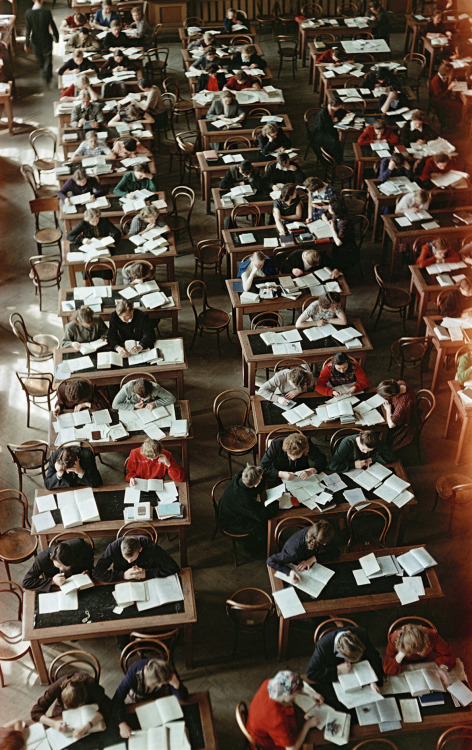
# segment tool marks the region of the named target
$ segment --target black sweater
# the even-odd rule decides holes
[[[63,449],[59,448],[51,453],[49,464],[44,484],[46,488],[50,490],[64,488],[70,488],[86,486],[97,487],[103,484],[101,477],[96,465],[94,456],[89,448],[85,448],[72,446],[71,450],[75,452],[79,459],[80,466],[85,473],[81,479],[75,472],[65,473],[59,479],[55,468],[55,464],[58,454]]]
[[[22,586],[26,589],[41,592],[47,592],[51,589],[53,577],[61,571],[54,565],[51,559],[51,553],[54,548],[50,546],[38,554],[23,580]],[[78,538],[62,542],[70,549],[73,557],[69,572],[67,577],[84,572],[85,570],[92,571],[94,562],[93,557],[93,551],[90,545],[83,539]]]
[[[292,570],[288,567],[289,563],[295,564],[307,560],[315,555],[318,562],[323,562],[334,559],[339,555],[339,551],[335,546],[331,544],[325,547],[316,545],[314,549],[308,549],[305,542],[306,535],[310,527],[300,529],[291,535],[284,545],[282,550],[270,556],[267,561],[267,565],[278,571],[284,572],[288,576]]]
[[[278,480],[278,472],[281,471],[295,472],[314,467],[319,471],[325,468],[327,464],[327,459],[311,441],[309,441],[309,453],[294,461],[288,455],[282,448],[285,437],[280,437],[273,440],[261,460],[260,465],[263,469],[266,477],[274,480]]]
[[[154,324],[145,312],[135,309],[132,320],[128,323],[123,322],[115,311],[111,313],[109,324],[108,335],[107,339],[110,347],[115,350],[119,346],[124,346],[125,341],[130,340],[136,340],[143,349],[153,348],[155,337]]]
[[[93,572],[94,579],[104,582],[122,581],[125,572],[132,567],[136,566],[146,570],[146,579],[165,577],[179,572],[179,566],[163,549],[146,537],[139,537],[142,549],[135,561],[128,563],[123,556],[121,550],[122,538],[116,540],[109,544],[104,553],[97,562]]]
[[[269,138],[261,133],[258,136],[258,141],[261,154],[264,156],[274,153],[280,148],[290,148],[291,144],[290,138],[285,133],[279,126],[275,140],[269,140]]]
[[[318,684],[329,683],[337,680],[337,666],[345,662],[345,659],[336,655],[334,645],[335,639],[340,632],[347,630],[347,628],[340,628],[323,635],[316,645],[307,669],[307,676],[309,680]],[[350,627],[349,631],[358,636],[365,646],[365,652],[362,660],[368,660],[377,676],[379,684],[383,682],[382,677],[383,673],[381,657],[370,641],[367,631],[363,628],[355,627]]]
[[[219,503],[218,516],[221,527],[230,532],[245,534],[257,533],[266,526],[266,522],[279,510],[276,502],[266,507],[256,499],[260,490],[260,486],[251,488],[247,487],[242,481],[242,470],[233,477],[222,496]]]
[[[96,227],[92,226],[89,222],[83,219],[75,226],[71,230],[67,236],[67,240],[76,246],[80,245],[85,238],[102,238],[110,236],[114,239],[115,243],[119,241],[121,237],[121,233],[118,227],[116,227],[107,217],[100,217],[100,218]]]

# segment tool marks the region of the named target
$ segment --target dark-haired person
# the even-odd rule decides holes
[[[139,156],[151,156],[151,151],[144,146],[139,140],[130,137],[116,140],[113,146],[112,151],[114,158],[121,160],[127,158]]]
[[[246,31],[248,30],[248,24],[247,17],[244,13],[233,8],[229,8],[226,13],[223,25],[225,33],[232,33],[235,31],[243,31],[243,29],[234,29],[234,26],[243,26]]]
[[[455,318],[464,317],[472,317],[472,282],[467,276],[459,282],[458,287],[450,291],[445,301],[440,306],[440,314],[444,317],[451,317]]]
[[[304,328],[323,325],[328,322],[334,325],[346,325],[347,321],[345,313],[341,307],[341,297],[339,293],[335,292],[326,292],[308,306],[301,314],[296,322],[296,328]]]
[[[275,570],[290,576],[293,583],[297,583],[300,579],[298,572],[308,570],[317,562],[325,562],[339,556],[339,551],[334,544],[334,529],[326,520],[320,520],[307,527],[297,530],[289,537],[280,551],[270,556],[267,560],[267,565]],[[290,568],[289,564],[296,565],[297,572]]]
[[[338,392],[337,387],[343,385],[350,385],[349,393],[352,394],[366,390],[370,385],[368,377],[358,362],[350,357],[344,352],[336,352],[331,359],[324,366],[321,371],[316,384],[316,391],[322,395],[331,397],[341,395],[341,391]]]
[[[276,227],[281,235],[289,234],[287,227],[287,223],[295,221],[301,221],[303,213],[303,209],[301,201],[298,195],[296,185],[292,183],[288,183],[282,188],[280,197],[274,200],[273,205],[273,215]]]
[[[384,158],[380,161],[378,179],[382,183],[393,177],[404,176],[412,180],[413,174],[409,163],[403,155],[399,153],[395,153],[390,156]]]
[[[454,69],[452,64],[447,61],[443,61],[439,66],[437,73],[432,77],[429,84],[430,104],[432,109],[438,117],[443,128],[452,129],[461,121],[463,103],[457,98],[457,94],[452,90],[453,86]]]
[[[59,542],[38,553],[33,564],[25,575],[22,584],[24,589],[40,592],[48,592],[54,586],[61,587],[67,580],[71,576],[85,572],[91,572],[94,566],[93,551],[91,545],[81,538],[77,538]]]
[[[113,53],[113,57],[109,58],[102,69],[105,72],[113,74],[122,71],[136,71],[136,66],[133,60],[130,59],[126,56],[121,48],[116,48]]]
[[[112,408],[117,410],[122,409],[128,410],[145,409],[151,410],[157,407],[175,403],[176,399],[170,392],[163,388],[158,383],[142,378],[129,381],[123,386],[115,397],[112,404]]]
[[[35,0],[33,6],[28,9],[25,14],[26,28],[24,50],[27,54],[30,52],[30,44],[32,44],[35,56],[39,64],[44,81],[49,85],[52,79],[52,65],[53,37],[57,44],[59,41],[59,33],[50,10],[43,7],[43,0]]]
[[[135,192],[146,189],[155,194],[156,188],[148,164],[136,164],[131,172],[125,174],[114,188],[113,193],[121,197],[125,197],[129,199],[135,199]]]
[[[59,384],[56,394],[57,398],[56,404],[54,410],[56,416],[65,410],[73,410],[76,412],[86,409],[98,409],[107,408],[108,404],[96,387],[92,385],[89,381],[79,377],[72,377]]]
[[[131,9],[132,23],[127,27],[133,30],[132,41],[138,46],[143,46],[146,50],[153,45],[153,30],[148,20],[144,15],[141,7],[137,6]]]
[[[311,273],[319,269],[330,266],[326,255],[314,248],[308,249],[298,249],[293,251],[281,261],[281,271],[284,273],[289,273],[297,277],[301,276],[307,273]],[[333,280],[339,278],[339,270],[333,269],[330,276]]]
[[[355,266],[358,260],[359,254],[352,222],[348,215],[345,207],[343,203],[336,200],[330,201],[328,210],[324,213],[322,218],[331,225],[333,234],[332,261],[333,265],[338,269],[344,272]]]
[[[58,75],[69,74],[76,73],[74,74],[82,73],[91,69],[97,72],[96,66],[89,59],[85,59],[81,49],[74,50],[72,58],[68,59],[58,70]]]
[[[91,101],[90,92],[86,89],[82,89],[79,95],[79,101],[73,106],[70,118],[70,126],[74,128],[82,128],[86,130],[93,128],[98,129],[100,125],[104,120],[104,116],[102,110],[102,104],[97,101]]]
[[[122,272],[123,284],[128,285],[140,284],[155,279],[155,267],[145,262],[141,262],[137,261],[130,266],[125,267]]]
[[[78,708],[86,705],[97,704],[97,710],[91,720],[81,727],[72,731],[72,735],[75,740],[81,739],[91,732],[94,726],[107,720],[111,707],[111,701],[106,695],[104,690],[93,676],[85,673],[78,672],[70,675],[63,676],[50,685],[31,710],[31,719],[64,734],[69,730],[62,716],[64,710]]]
[[[138,353],[144,349],[148,349],[153,347],[155,339],[155,334],[153,322],[146,313],[133,307],[132,303],[129,300],[121,299],[117,301],[115,310],[111,313],[107,338],[110,347],[116,351],[123,357],[127,357]],[[125,342],[130,340],[139,342],[128,351],[125,346]]]
[[[254,191],[254,195],[263,194],[265,190],[264,180],[260,172],[248,161],[244,161],[230,166],[220,182],[220,189],[228,191],[237,186],[242,185],[250,185]]]
[[[102,41],[102,48],[108,52],[114,52],[117,50],[131,46],[132,42],[125,32],[123,30],[119,20],[115,20],[110,23],[110,28],[106,35]]]
[[[336,472],[345,472],[354,469],[360,469],[367,468],[372,464],[376,462],[384,464],[393,462],[395,458],[393,451],[385,445],[380,443],[378,435],[371,431],[364,431],[360,433],[343,438],[338,445],[333,455],[329,464],[329,469]]]
[[[194,73],[197,75],[203,74],[207,69],[209,65],[213,64],[217,65],[218,71],[223,60],[217,56],[216,46],[209,46],[204,51],[202,56],[196,60],[192,61],[188,71]]]
[[[373,66],[366,75],[359,83],[359,87],[373,89],[379,88],[382,92],[386,91],[388,85],[390,85],[393,75],[390,69],[380,64],[381,67]]]
[[[370,28],[375,38],[385,40],[389,45],[390,33],[390,23],[388,14],[380,1],[381,0],[373,0],[370,4],[369,8],[371,21]]]
[[[90,448],[77,446],[68,446],[64,448],[60,447],[51,453],[44,483],[46,489],[51,490],[66,488],[82,487],[86,486],[97,487],[103,484],[100,474],[96,466],[95,457]]]
[[[252,44],[248,44],[235,53],[232,58],[231,67],[233,70],[237,70],[241,69],[246,70],[256,69],[265,70],[267,63],[261,56],[257,54],[256,47]]]
[[[292,161],[286,152],[278,152],[275,161],[268,164],[265,172],[264,179],[267,186],[271,189],[279,188],[288,183],[293,183],[297,185],[302,185],[305,180],[305,174],[300,168],[297,162]]]
[[[282,152],[291,147],[291,140],[277,123],[265,123],[262,129],[258,136],[258,143],[261,155],[265,156],[279,152]]]
[[[327,464],[326,458],[314,444],[304,435],[297,432],[288,435],[279,437],[272,440],[260,463],[266,477],[271,480],[277,481],[281,480],[286,481],[309,478],[325,468]]]
[[[185,471],[183,467],[179,466],[170,452],[164,449],[162,445],[159,441],[147,438],[139,448],[132,449],[128,458],[126,468],[126,481],[130,483],[131,487],[135,486],[135,480],[139,478],[144,479],[164,479],[166,472],[170,479],[175,482],[185,482]]]
[[[453,34],[451,32],[446,30],[446,27],[443,21],[443,15],[441,9],[435,7],[432,12],[431,16],[425,28],[425,36],[431,39],[446,36],[450,38]]]
[[[384,114],[391,113],[408,106],[408,100],[405,93],[403,91],[398,85],[391,85],[387,87],[387,91],[380,96],[378,106],[379,112]]]
[[[257,394],[267,400],[285,405],[299,394],[314,390],[315,380],[313,374],[304,367],[296,367],[285,368],[276,372],[273,376],[260,387]]]
[[[117,243],[121,236],[120,230],[106,217],[102,217],[99,209],[91,207],[84,212],[84,218],[76,225],[71,229],[67,236],[67,240],[71,242],[72,248],[80,246],[82,244],[88,244],[92,238],[102,238],[111,236]]]
[[[386,124],[385,120],[381,118],[377,118],[371,125],[367,125],[364,130],[358,138],[357,142],[361,145],[369,145],[378,141],[385,141],[390,145],[394,145],[398,143],[399,139],[397,134],[391,127]]]
[[[107,190],[104,186],[100,186],[96,178],[92,176],[88,176],[83,168],[79,167],[74,170],[72,177],[68,178],[58,193],[58,199],[64,201],[65,205],[71,205],[70,197],[73,196],[83,195],[90,192],[92,196],[91,201],[95,198],[106,194]]]
[[[258,78],[248,74],[245,70],[238,70],[231,78],[227,79],[224,85],[227,89],[235,91],[250,90],[261,90],[261,85]]]
[[[415,391],[403,380],[388,379],[381,382],[377,388],[377,393],[386,400],[383,406],[389,430],[387,442],[395,451],[412,444],[416,431],[417,417]]]
[[[97,53],[100,49],[100,42],[95,36],[91,29],[85,25],[75,31],[72,35],[67,38],[65,48],[66,54],[70,53],[79,48],[83,51]]]
[[[425,162],[420,178],[424,183],[435,177],[443,175],[452,170],[457,170],[458,168],[456,162],[445,153],[443,152],[436,155],[428,157]]]
[[[243,542],[251,553],[261,552],[265,547],[267,535],[267,520],[273,516],[278,510],[277,502],[266,507],[257,499],[260,493],[262,480],[264,473],[262,467],[247,464],[245,468],[234,475],[224,491],[218,505],[218,522],[223,529],[231,533],[249,535]]]
[[[67,33],[78,29],[89,24],[88,20],[86,16],[80,12],[75,12],[67,17],[61,22],[60,30]]]
[[[331,184],[322,180],[317,177],[310,177],[305,180],[304,185],[307,189],[308,193],[308,221],[314,221],[320,219],[328,209],[330,203],[336,196],[335,190]]]
[[[235,122],[242,122],[245,118],[245,113],[238,103],[236,98],[232,91],[225,89],[221,93],[221,97],[215,98],[211,104],[206,116],[206,120],[211,121],[219,119],[221,120],[229,119]]]
[[[93,21],[93,26],[95,30],[108,32],[111,26],[112,21],[118,21],[118,15],[112,7],[111,0],[103,0],[101,8],[96,11]]]
[[[347,56],[342,47],[335,46],[325,50],[316,60],[316,65],[325,64],[330,64],[335,67],[339,66],[347,62]]]
[[[8,725],[4,727],[0,727],[0,747],[4,750],[24,750],[26,747],[26,740],[23,732],[24,722],[19,721],[8,722]]]
[[[202,91],[210,91],[214,92],[218,91],[222,91],[225,86],[226,80],[225,73],[220,70],[218,65],[214,63],[209,63],[202,74],[199,76],[196,88],[196,92],[198,93]]]
[[[100,315],[94,313],[92,309],[86,305],[82,305],[74,314],[72,320],[66,324],[61,347],[66,348],[70,347],[78,351],[83,343],[88,343],[96,341],[99,339],[107,339],[108,328]]]
[[[179,572],[180,568],[167,552],[149,538],[144,536],[123,536],[110,543],[103,554],[97,562],[93,571],[93,578],[101,582],[134,581],[166,577]]]
[[[164,127],[168,121],[167,111],[163,100],[161,92],[157,85],[153,84],[150,79],[143,77],[138,80],[138,86],[146,95],[144,102],[140,102],[140,106],[144,112],[150,115],[154,120],[157,127]]]
[[[238,278],[242,278],[243,287],[244,291],[250,291],[256,280],[269,276],[275,276],[277,272],[274,260],[270,258],[260,251],[255,251],[250,257],[240,262],[238,270]]]
[[[189,51],[194,50],[198,50],[200,54],[203,54],[205,49],[210,46],[214,46],[216,38],[212,31],[206,31],[200,36],[198,35],[189,39],[187,48]]]
[[[405,123],[401,129],[400,134],[400,143],[410,149],[413,144],[424,145],[429,141],[434,139],[438,136],[429,124],[425,113],[418,109],[412,111],[410,121]]]

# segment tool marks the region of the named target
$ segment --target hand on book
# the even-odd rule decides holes
[[[91,402],[83,402],[85,403],[77,404],[74,408],[74,412],[79,412],[82,410],[86,409],[90,409],[92,405]]]
[[[87,735],[91,728],[91,726],[90,722],[86,722],[88,723],[81,727],[74,730],[72,734],[73,737],[78,740]]]
[[[119,346],[116,350],[119,355],[124,358],[128,356],[128,352],[127,352],[126,348]]]
[[[71,347],[73,349],[76,351],[79,351],[81,346],[82,345],[78,342],[72,342]]]
[[[292,481],[298,478],[296,474],[293,473],[288,471],[279,471],[279,475],[278,473],[279,478],[285,481]]]
[[[297,570],[300,571],[309,570],[312,565],[317,562],[317,558],[314,554],[313,556],[306,560],[299,562],[296,566]]]
[[[289,405],[289,399],[282,396],[279,396],[277,400],[280,405],[287,406]]]
[[[301,269],[295,268],[292,271],[293,276],[298,277],[303,275],[303,271]]]
[[[64,733],[68,731],[68,725],[61,719],[57,719],[59,720],[54,720],[51,724],[52,728],[53,728],[57,731],[62,732]]]
[[[149,403],[145,406],[146,409],[152,411],[155,407],[156,409],[156,403],[157,402],[153,401]]]
[[[301,391],[297,389],[294,389],[285,394],[285,400],[287,404],[287,400],[291,400],[301,393]]]
[[[144,580],[146,576],[145,570],[137,566],[133,566],[133,567],[124,572],[123,576],[124,580]]]
[[[137,354],[142,351],[143,347],[139,345],[137,345],[130,350],[129,354],[133,355]]]
[[[352,667],[351,663],[347,661],[344,661],[344,662],[338,665],[337,666],[337,674],[346,674],[350,672]]]
[[[450,685],[450,681],[447,669],[444,667],[440,666],[438,671],[439,673],[439,678],[444,688],[446,688]]]
[[[63,571],[58,573],[52,579],[53,583],[60,588],[66,581],[66,577]]]
[[[377,693],[380,694],[380,689],[377,683],[378,682],[372,682],[370,686],[372,691]]]
[[[126,739],[127,739],[131,736],[132,732],[131,727],[125,722],[121,722],[119,725],[119,730],[121,738]]]
[[[289,575],[289,578],[292,583],[297,583],[301,580],[300,576],[296,572],[292,570]]]
[[[316,474],[317,472],[318,471],[314,468],[310,468],[300,472],[298,475],[299,479],[303,480],[308,478]]]

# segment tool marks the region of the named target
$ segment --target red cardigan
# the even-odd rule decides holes
[[[332,366],[328,363],[323,367],[316,384],[316,391],[323,395],[332,397],[334,388],[327,384],[330,382],[332,373]],[[356,361],[353,362],[354,368],[354,372],[355,380],[351,382],[355,387],[355,391],[362,391],[368,388],[370,384],[367,376],[364,371]]]
[[[331,63],[335,62],[333,53],[332,49],[328,49],[322,53],[316,60],[316,64],[324,63]]]
[[[446,167],[443,169],[439,168],[434,159],[431,155],[426,161],[420,178],[423,182],[431,179],[431,174],[435,173],[444,174],[452,170],[458,170],[458,166],[456,164],[453,160],[449,158]]]
[[[429,90],[431,98],[441,100],[446,100],[451,98],[451,93],[448,88],[449,86],[449,80],[444,81],[437,73],[431,80],[429,86]]]
[[[398,652],[395,646],[400,629],[393,632],[389,638],[383,665],[383,670],[386,675],[393,675],[401,673],[403,663],[422,661],[435,661],[438,666],[444,665],[451,669],[453,668],[456,662],[456,657],[454,652],[447,642],[435,631],[425,628],[430,636],[430,647],[423,656],[413,655],[405,658],[400,665],[395,659]]]
[[[436,258],[433,253],[430,243],[425,243],[422,247],[421,252],[416,262],[416,263],[420,268],[424,268],[430,265],[434,264],[438,262]],[[461,259],[457,252],[449,247],[444,259],[444,262],[459,262]]]
[[[362,145],[367,145],[376,142],[378,139],[373,125],[368,125],[359,137],[357,142]],[[397,134],[393,131],[391,127],[386,126],[383,134],[381,140],[385,140],[389,145],[393,145],[399,143],[399,138]]]
[[[170,452],[162,449],[162,454],[171,462],[169,467],[155,459],[149,459],[141,454],[141,448],[136,448],[132,450],[128,459],[126,479],[128,483],[131,477],[146,479],[164,479],[167,470],[170,479],[176,482],[185,482],[185,472],[183,468],[178,465]]]

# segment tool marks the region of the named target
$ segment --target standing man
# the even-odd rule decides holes
[[[52,53],[53,37],[56,42],[60,41],[57,27],[50,11],[42,7],[43,0],[35,0],[32,8],[26,12],[26,31],[25,44],[24,49],[27,54],[30,50],[30,39],[32,43],[35,55],[40,65],[43,77],[48,85],[52,79]]]

